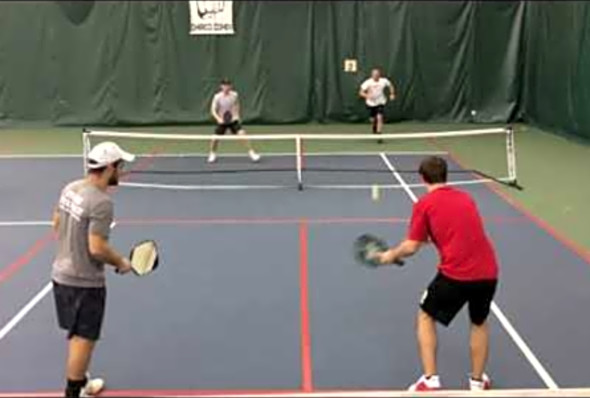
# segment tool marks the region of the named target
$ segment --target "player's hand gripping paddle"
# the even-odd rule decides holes
[[[379,256],[382,253],[388,250],[388,246],[385,241],[371,234],[363,234],[356,239],[353,245],[355,259],[362,265],[374,268],[380,265]],[[397,260],[394,263],[399,266],[403,266],[405,261]]]
[[[155,241],[151,240],[146,240],[138,243],[131,249],[130,256],[131,267],[134,274],[138,276],[144,276],[149,274],[157,268],[159,264],[159,255],[157,246]]]
[[[229,111],[225,111],[223,115],[223,121],[224,125],[229,125],[232,123],[233,117],[232,113]]]

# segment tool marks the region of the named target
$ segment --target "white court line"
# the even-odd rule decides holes
[[[10,227],[29,226],[51,226],[53,222],[49,221],[0,221],[0,227]]]
[[[56,159],[79,158],[83,158],[82,154],[0,154],[0,159],[5,159],[9,160],[14,159]]]
[[[49,282],[10,320],[0,331],[0,341],[13,329],[17,326],[20,321],[52,290],[52,282]]]
[[[329,391],[321,391],[308,393],[304,392],[298,393],[245,393],[223,394],[223,398],[336,398],[412,398],[421,397],[425,398],[450,397],[462,398],[483,397],[512,397],[516,398],[529,397],[590,397],[590,390],[587,388],[567,388],[561,390],[533,389],[498,389],[482,391],[456,390],[444,390],[421,392],[413,392],[405,390],[375,391],[339,391],[335,392]],[[181,395],[184,397],[215,397],[219,394],[197,394]],[[0,397],[7,397],[4,395],[0,395]],[[172,394],[167,397],[174,397]]]
[[[560,388],[533,352],[495,302],[492,302],[491,310],[494,314],[507,333],[529,362],[538,375],[549,389],[556,390]],[[385,153],[381,153],[380,156],[383,161],[392,173],[414,203],[418,201],[417,197],[389,160]]]
[[[50,281],[11,319],[0,331],[0,341],[2,341],[10,331],[12,331],[24,318],[52,289],[53,285],[53,281]],[[111,224],[111,229],[116,226],[116,222],[114,220]]]

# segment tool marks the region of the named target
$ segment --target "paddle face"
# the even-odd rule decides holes
[[[232,113],[228,111],[223,114],[223,120],[224,124],[231,124],[233,117]]]
[[[144,276],[149,274],[157,268],[159,264],[159,260],[158,249],[155,241],[151,240],[146,240],[141,242],[140,242],[133,247],[130,254],[130,260],[133,272],[139,276]]]
[[[353,245],[354,255],[356,260],[359,264],[373,268],[375,268],[381,264],[378,259],[378,255],[388,249],[387,243],[383,240],[371,234],[363,234],[356,239]],[[394,263],[400,266],[404,265],[403,261],[399,260]]]

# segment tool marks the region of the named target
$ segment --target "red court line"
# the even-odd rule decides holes
[[[309,298],[308,259],[308,226],[306,221],[302,220],[299,225],[300,264],[300,304],[301,326],[301,348],[302,382],[302,391],[309,392],[313,391],[312,359],[311,352],[310,323]]]
[[[0,271],[0,283],[5,282],[26,265],[31,262],[34,257],[47,246],[48,243],[54,239],[54,235],[53,230],[40,238],[23,254],[17,258],[14,262],[9,265],[1,270]]]
[[[497,186],[492,183],[484,183],[488,188],[511,206],[520,212],[530,221],[531,221],[539,227],[576,254],[586,262],[590,264],[590,252],[565,236],[548,223],[532,213],[521,204],[515,200]],[[435,141],[431,141],[434,145],[445,150],[448,153],[449,157],[461,167],[466,169],[465,164],[458,155],[447,149],[442,147],[442,145]]]
[[[409,222],[409,218],[383,217],[347,217],[303,218],[260,217],[252,218],[243,218],[140,218],[117,219],[118,225],[243,225],[260,224],[264,225],[281,224],[298,224],[303,221],[310,225],[333,224],[348,224],[379,223],[392,224]],[[514,217],[497,216],[493,217],[484,217],[484,221],[490,223],[517,223],[529,220],[523,217]]]

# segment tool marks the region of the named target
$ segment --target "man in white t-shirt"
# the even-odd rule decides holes
[[[371,73],[371,77],[363,82],[360,88],[359,95],[365,99],[366,106],[369,111],[372,125],[373,134],[381,134],[384,121],[383,115],[384,113],[384,108],[387,102],[387,98],[384,90],[389,89],[389,100],[395,100],[395,90],[393,84],[386,78],[381,76],[381,72],[378,68],[374,68]],[[382,139],[377,142],[382,143]]]
[[[232,134],[245,135],[245,132],[240,122],[240,109],[237,91],[232,90],[231,82],[227,79],[223,79],[221,83],[221,90],[214,95],[211,105],[211,114],[217,123],[215,131],[215,135],[224,135],[228,129]],[[254,163],[260,160],[260,156],[256,153],[248,140],[244,138],[243,142],[247,149],[249,156]],[[216,161],[216,150],[219,142],[215,138],[211,141],[210,148],[210,153],[207,162],[212,163]]]

